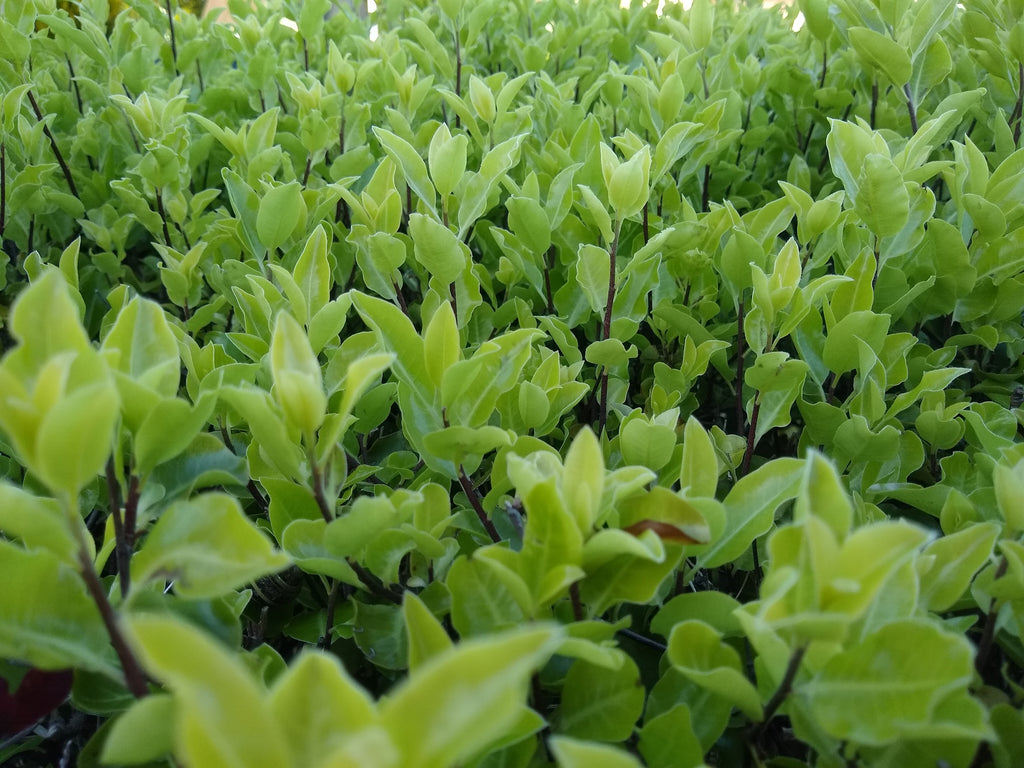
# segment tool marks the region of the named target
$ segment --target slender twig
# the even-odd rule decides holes
[[[762,721],[754,727],[751,733],[752,741],[758,741],[763,734],[769,722],[790,693],[801,663],[807,648],[806,646],[800,646],[794,650],[790,658],[782,680],[778,688],[765,706]]]
[[[121,628],[117,617],[95,568],[84,540],[79,542],[78,557],[81,575],[92,598],[98,609],[117,656],[121,663],[127,688],[135,698],[142,698],[149,694],[145,675],[137,658],[131,649]],[[81,539],[81,532],[76,528]]]
[[[321,637],[320,644],[321,649],[325,650],[329,650],[333,640],[332,629],[338,596],[342,582],[336,580],[332,580],[332,586],[328,593],[328,597],[326,609],[326,619],[324,635]]]
[[[545,292],[547,303],[547,312],[551,315],[555,315],[555,310],[553,300],[553,295],[550,275],[551,265],[555,255],[555,247],[552,243],[548,250],[544,262],[544,274]]]
[[[984,669],[987,665],[994,639],[999,610],[996,599],[992,597],[986,618],[982,636],[979,642],[975,662],[975,667],[979,675],[983,674]],[[1008,559],[1004,556],[997,567],[993,580],[997,580],[1004,576],[1008,568]]]
[[[125,537],[124,521],[122,516],[120,490],[116,475],[113,459],[107,461],[106,472],[106,478],[109,500],[115,535],[115,556],[122,600],[127,597],[130,587],[130,551],[124,547]]]
[[[501,541],[500,535],[492,522],[488,517],[482,505],[479,494],[466,474],[462,465],[459,463],[458,472],[458,480],[476,514],[488,535],[493,542],[497,543]]]
[[[170,236],[166,213],[163,204],[161,189],[158,186],[155,190],[155,200],[158,213],[161,219],[163,235],[165,243],[168,247],[173,247]]]
[[[34,113],[38,121],[43,123],[43,131],[49,142],[52,150],[65,178],[71,192],[75,197],[81,199],[71,173],[71,171],[63,155],[60,150],[55,138],[49,127],[44,121],[44,116],[40,109],[32,91],[28,90],[26,93]]]
[[[401,593],[385,586],[381,580],[352,558],[347,558],[347,563],[367,589],[373,594],[396,604],[401,604],[403,600]]]
[[[1015,147],[1020,141],[1022,130],[1022,122],[1024,122],[1024,60],[1018,63],[1018,86],[1017,99],[1014,110],[1011,116],[1010,122],[1014,124],[1014,131],[1013,135]]]
[[[311,450],[309,453],[309,462],[311,467],[312,481],[312,490],[318,507],[325,521],[330,524],[334,519],[334,512],[329,501],[327,500],[324,488],[323,477],[321,469],[316,461]]]
[[[748,474],[754,448],[755,444],[756,432],[760,406],[760,400],[759,393],[756,393],[748,428],[747,440],[746,447],[742,463],[741,476]]]
[[[875,78],[872,83],[872,91],[870,115],[870,126],[873,131],[876,126],[876,116],[879,93],[877,78]]]
[[[6,230],[6,141],[0,138],[0,237],[2,237]]]
[[[701,208],[702,212],[708,212],[710,203],[710,194],[711,168],[710,164],[705,164],[704,173]]]
[[[173,20],[173,14],[171,4],[171,0],[165,0],[165,7],[168,19],[170,34],[170,44],[175,75],[180,75],[177,64],[177,53],[175,31]]]
[[[745,313],[745,303],[742,292],[738,303],[738,330],[736,346],[737,350],[737,365],[735,405],[736,427],[737,432],[741,431],[744,419],[743,394],[744,359],[745,349],[744,317]]]
[[[918,121],[915,103],[909,84],[903,85],[903,90],[906,100],[910,120],[912,131],[912,133],[916,133],[918,129]]]
[[[461,97],[463,60],[462,59],[460,35],[459,30],[455,25],[453,20],[454,49],[456,60],[456,71],[455,90],[456,96]],[[461,128],[461,121],[460,116],[456,113],[455,127]]]
[[[664,652],[667,650],[667,645],[644,635],[629,629],[617,629],[617,634],[630,639],[645,646]]]
[[[602,341],[611,338],[612,313],[616,290],[616,267],[617,251],[622,222],[621,217],[616,223],[612,241],[609,252],[609,277],[605,311],[602,328]],[[607,422],[608,400],[608,370],[606,365],[602,370],[601,379],[600,431],[604,431]]]
[[[573,582],[569,588],[570,597],[572,605],[574,621],[583,621],[584,617],[584,613],[579,591],[579,582]]]

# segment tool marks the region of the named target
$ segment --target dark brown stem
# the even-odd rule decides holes
[[[649,243],[649,203],[645,203],[642,212],[642,226],[643,242],[645,246]]]
[[[552,244],[548,250],[544,265],[544,274],[545,292],[547,303],[547,312],[551,315],[555,315],[555,310],[553,302],[553,295],[550,276],[551,263],[555,255],[555,248]]]
[[[312,162],[312,153],[308,153],[307,156],[302,182],[302,186],[307,186],[311,172]]]
[[[6,230],[6,144],[4,140],[0,139],[0,237],[2,237]]]
[[[393,285],[398,303],[403,313],[407,317],[409,317],[409,312],[407,303],[403,294],[397,282],[393,281]]]
[[[155,189],[155,200],[158,213],[161,219],[163,236],[165,243],[168,247],[173,247],[172,246],[166,214],[163,204],[161,190],[158,188]]]
[[[312,490],[318,507],[325,521],[330,524],[334,519],[333,510],[325,494],[322,471],[316,460],[311,449],[309,452],[309,462],[311,467],[312,481]]]
[[[824,87],[826,79],[828,61],[827,46],[827,42],[823,42],[822,63],[822,67],[818,85],[819,89]]]
[[[790,658],[782,680],[778,688],[765,706],[763,720],[753,730],[751,734],[755,743],[763,735],[768,723],[791,692],[793,683],[795,679],[806,650],[806,646],[800,646],[794,650]]]
[[[196,71],[200,93],[204,93],[205,88],[204,83],[202,72],[199,59],[197,59],[195,63]]]
[[[570,598],[572,603],[573,615],[574,621],[582,621],[585,617],[582,604],[579,593],[579,582],[573,582],[569,588]]]
[[[903,90],[906,100],[912,131],[912,133],[916,133],[918,129],[918,121],[915,103],[909,84],[903,85]]]
[[[453,23],[454,50],[456,59],[456,73],[455,90],[456,96],[461,98],[462,76],[462,69],[463,65],[461,51],[461,44],[459,30]],[[461,123],[460,118],[457,113],[455,123],[456,128],[461,128]]]
[[[710,192],[711,170],[710,164],[706,164],[704,169],[704,173],[701,208],[702,212],[708,212],[710,201]]]
[[[983,675],[984,670],[988,662],[995,636],[995,632],[998,616],[998,608],[996,599],[992,597],[986,618],[982,636],[979,642],[975,663],[975,667],[979,675]],[[997,567],[993,581],[997,580],[1004,576],[1008,568],[1008,561],[1004,555]]]
[[[140,699],[149,694],[145,675],[138,660],[131,649],[121,628],[116,615],[87,550],[84,546],[79,546],[78,557],[81,574],[92,599],[96,603],[112,644],[121,663],[127,688],[135,698]]]
[[[736,428],[737,432],[741,431],[744,420],[743,393],[744,360],[745,348],[744,318],[745,314],[745,304],[742,294],[738,304],[738,330],[736,346],[737,350],[737,364],[735,410],[736,416]]]
[[[402,594],[385,586],[381,580],[352,558],[348,558],[346,562],[350,566],[364,586],[373,594],[396,604],[402,604]]]
[[[50,144],[53,152],[65,178],[71,192],[75,197],[80,199],[79,193],[76,186],[69,167],[57,144],[56,140],[48,125],[44,124],[42,129]],[[32,91],[28,90],[26,93],[34,113],[38,121],[43,122],[44,118]]]
[[[303,49],[304,67],[304,71],[309,72],[309,56],[308,43],[304,36],[302,40]]]
[[[602,329],[602,340],[608,340],[611,336],[612,312],[616,289],[616,261],[618,244],[622,221],[620,218],[616,223],[613,238],[609,252],[609,276],[608,291]],[[608,371],[606,366],[602,372],[601,387],[600,431],[604,431],[607,421],[608,402],[607,398],[608,384]]]
[[[165,8],[168,18],[170,34],[170,44],[175,75],[178,76],[180,73],[177,64],[177,53],[175,31],[173,20],[173,14],[171,4],[171,0],[165,0]]]
[[[458,471],[458,479],[461,486],[477,516],[491,540],[496,543],[500,542],[501,538],[493,523],[488,517],[482,505],[479,494],[466,474],[461,464],[459,464]]]
[[[872,83],[872,91],[870,115],[870,126],[873,131],[876,126],[876,116],[879,93],[877,78],[875,78]]]
[[[67,64],[71,85],[75,95],[77,107],[80,115],[84,115],[83,103],[82,100],[80,90],[72,63],[69,57],[65,54],[65,59]]]
[[[759,414],[760,404],[759,394],[755,394],[755,399],[748,428],[747,441],[741,469],[741,477],[748,474],[751,461],[754,449],[757,423]]]
[[[1013,136],[1015,147],[1020,141],[1022,130],[1022,121],[1024,121],[1024,60],[1018,63],[1018,87],[1016,104],[1010,120],[1014,127]]]
[[[109,459],[106,466],[106,478],[109,500],[115,535],[115,554],[121,597],[126,598],[130,588],[130,551],[124,545],[126,541],[124,521],[122,516],[120,490],[116,475],[113,459]]]
[[[326,610],[326,618],[324,635],[321,637],[320,646],[322,650],[329,650],[333,640],[332,631],[338,596],[341,586],[341,582],[336,580],[332,580],[332,585],[328,595]]]
[[[137,475],[133,474],[128,478],[128,490],[124,505],[124,538],[129,554],[133,551],[135,543],[138,507],[141,495],[140,481]]]

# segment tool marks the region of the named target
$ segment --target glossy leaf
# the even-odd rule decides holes
[[[172,506],[163,514],[147,537],[145,545],[132,560],[133,579],[139,584],[154,579],[173,581],[175,592],[184,597],[194,598],[216,597],[287,565],[289,559],[272,548],[270,543],[246,518],[236,500],[223,494],[207,494]]]

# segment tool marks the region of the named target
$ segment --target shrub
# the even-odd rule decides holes
[[[558,0],[390,1],[366,20],[325,0],[232,6],[232,27],[137,0],[109,24],[106,0],[81,0],[74,18],[45,0],[6,0],[0,26],[0,274],[7,350],[0,364],[0,577],[0,643],[4,728],[15,732],[57,705],[46,730],[29,728],[3,742],[0,759],[92,765],[383,766],[1014,766],[1024,754],[1024,447],[1020,441],[1024,234],[1024,5],[984,0],[805,0],[788,9],[695,0],[693,6]]]

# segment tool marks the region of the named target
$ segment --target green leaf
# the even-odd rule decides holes
[[[648,768],[697,768],[703,764],[703,749],[693,730],[691,722],[692,716],[690,708],[684,704],[678,704],[669,710],[647,720],[640,732],[638,748]]]
[[[188,447],[173,458],[157,466],[150,475],[149,481],[163,487],[165,500],[170,501],[182,496],[189,496],[196,490],[216,486],[244,486],[250,478],[245,460],[228,450],[220,439],[210,433],[199,433],[192,441]]]
[[[323,422],[326,414],[327,398],[323,389],[321,369],[305,331],[288,312],[280,312],[276,320],[270,350],[270,363],[274,381],[273,394],[283,411],[287,421],[305,436],[312,436]]]
[[[525,615],[521,600],[529,604],[529,589],[520,576],[494,560],[480,557],[461,557],[453,563],[447,575],[446,584],[452,596],[451,622],[462,637],[477,636],[518,626],[524,621]]]
[[[641,763],[634,757],[628,753],[610,746],[573,739],[565,736],[553,736],[546,741],[557,761],[559,768],[641,768]]]
[[[273,549],[269,541],[245,516],[236,500],[224,494],[208,494],[174,504],[163,514],[147,537],[145,544],[132,560],[133,581],[140,584],[150,580],[173,581],[175,592],[180,596],[193,599],[216,597],[288,565],[288,558]]]
[[[880,315],[868,310],[850,312],[840,319],[828,332],[825,342],[823,358],[825,363],[832,372],[839,374],[858,368],[860,361],[859,348],[855,340],[861,340],[872,349],[881,349],[889,329],[890,319],[888,315]]]
[[[277,768],[289,764],[287,748],[281,729],[260,689],[238,657],[229,653],[219,644],[190,625],[170,616],[138,615],[129,618],[128,623],[145,668],[168,685],[176,698],[178,718],[175,742],[175,753],[181,761],[193,765],[243,765],[252,768]]]
[[[331,244],[327,231],[321,222],[308,238],[294,269],[294,279],[301,291],[306,303],[306,316],[300,319],[308,327],[313,317],[328,304],[333,283],[328,256]]]
[[[699,592],[686,592],[671,599],[658,611],[651,623],[651,630],[667,638],[675,625],[687,620],[699,620],[709,625],[726,637],[734,636],[740,634],[740,625],[733,612],[740,607],[740,603],[729,595],[713,591],[701,591]]]
[[[511,196],[506,203],[508,211],[509,226],[516,236],[534,257],[539,260],[548,250],[551,244],[552,234],[552,227],[545,210],[536,199],[522,196]]]
[[[589,427],[584,427],[577,435],[570,446],[565,458],[561,489],[562,495],[568,510],[575,520],[579,530],[585,534],[589,534],[598,517],[605,481],[604,458],[600,443],[596,435]]]
[[[617,670],[610,670],[578,659],[566,675],[556,727],[558,733],[580,738],[601,741],[622,741],[629,737],[643,710],[645,695],[636,663],[623,653],[623,662]]]
[[[409,234],[413,241],[415,259],[433,276],[445,283],[452,283],[461,275],[470,259],[469,248],[457,238],[455,233],[434,219],[419,213],[412,213],[409,218]]]
[[[555,483],[550,480],[533,485],[529,490],[520,490],[527,515],[522,548],[519,555],[519,572],[533,595],[535,612],[563,596],[571,583],[584,575],[581,569],[583,536],[575,518],[567,510],[555,488]]]
[[[402,752],[401,765],[407,768],[441,768],[461,762],[503,737],[520,719],[531,675],[548,659],[557,646],[561,633],[552,627],[535,625],[529,628],[514,630],[478,640],[466,640],[429,660],[387,697],[379,706],[382,723]]]
[[[430,174],[442,202],[452,193],[462,178],[465,171],[468,140],[465,135],[460,134],[453,137],[446,123],[441,123],[436,130],[430,143],[428,155],[430,166]]]
[[[177,717],[175,703],[170,695],[154,694],[137,701],[122,715],[115,720],[103,744],[101,759],[103,763],[134,765],[153,762],[169,754],[173,750],[175,725]]]
[[[113,678],[120,676],[101,617],[78,573],[52,553],[44,550],[27,550],[0,539],[0,576],[5,584],[18,587],[0,590],[0,657],[24,661],[38,668],[51,670],[75,667],[99,672]]]
[[[378,718],[374,701],[348,674],[336,657],[306,649],[286,672],[277,679],[268,697],[269,710],[282,734],[291,758],[290,765],[314,766],[321,764],[325,757],[344,747],[353,736],[377,725]]]
[[[854,210],[860,218],[877,237],[887,237],[899,233],[907,222],[910,214],[910,197],[901,173],[886,155],[872,153],[865,157],[857,181],[857,190],[854,200]]]
[[[610,259],[609,252],[604,248],[591,244],[585,243],[580,245],[577,254],[575,279],[586,296],[592,310],[597,313],[603,313],[608,299]]]
[[[674,428],[668,425],[652,423],[644,416],[640,415],[625,422],[620,431],[620,447],[624,461],[630,464],[645,466],[654,471],[658,471],[671,460],[676,444],[676,434]]]
[[[395,354],[396,358],[392,366],[399,379],[418,392],[430,402],[433,401],[432,393],[434,388],[430,383],[424,356],[424,343],[407,316],[395,305],[378,298],[355,292],[353,292],[353,304],[364,321],[376,335],[386,349]]]
[[[7,538],[17,540],[28,550],[41,549],[49,551],[65,563],[74,564],[78,544],[75,537],[68,524],[81,525],[78,519],[68,520],[55,500],[36,496],[7,482],[0,481],[0,529]]]
[[[180,455],[189,447],[207,422],[215,405],[215,397],[209,395],[200,398],[200,402],[193,406],[181,399],[169,398],[156,403],[149,412],[136,433],[133,448],[137,474],[142,478],[147,478],[155,467]]]
[[[408,639],[409,657],[408,666],[412,675],[430,659],[452,648],[452,642],[444,628],[423,601],[412,592],[406,592],[403,601],[403,613]]]
[[[763,717],[762,705],[757,690],[743,672],[743,665],[738,652],[731,646],[722,641],[720,633],[708,624],[698,620],[686,620],[675,626],[669,638],[667,655],[677,670],[694,682],[706,688],[735,705],[752,721],[759,722]]]
[[[883,73],[896,87],[901,87],[909,81],[912,73],[911,59],[905,47],[886,35],[865,27],[850,27],[848,33],[851,45],[861,58],[871,67]]]
[[[794,508],[793,521],[798,522],[811,515],[817,516],[827,523],[840,543],[847,535],[853,520],[853,507],[834,464],[817,451],[811,451],[808,456],[801,489]]]
[[[682,493],[689,497],[714,497],[717,489],[719,470],[718,461],[709,435],[692,414],[687,420],[683,434],[683,449],[679,480]]]
[[[770,461],[739,480],[724,499],[727,526],[721,537],[714,541],[699,556],[700,567],[713,568],[735,560],[750,546],[754,539],[768,531],[773,523],[775,510],[784,502],[796,496],[803,478],[804,460],[792,458],[779,458]]]
[[[1011,467],[1001,463],[994,466],[992,473],[996,501],[999,512],[1006,524],[1006,534],[1008,538],[1014,538],[1024,530],[1024,461],[1020,461]]]
[[[425,328],[423,340],[424,363],[428,374],[435,387],[440,387],[445,371],[460,359],[462,350],[455,314],[449,302],[442,302]]]
[[[977,572],[988,562],[999,534],[999,526],[993,522],[983,523],[979,522],[959,531],[941,537],[932,542],[915,562],[919,576],[921,587],[920,601],[923,608],[936,613],[949,610],[966,591]]]
[[[379,126],[374,126],[373,131],[380,142],[384,150],[400,169],[410,187],[430,211],[434,211],[435,199],[435,189],[429,178],[426,165],[421,157],[409,143],[397,135]]]
[[[302,186],[297,182],[290,182],[269,188],[260,200],[256,220],[256,231],[260,241],[267,250],[272,251],[279,248],[295,233],[304,230],[307,216],[307,207],[302,195]]]
[[[180,377],[180,363],[177,341],[164,312],[156,303],[136,296],[120,311],[113,326],[103,342],[102,349],[112,368],[129,376],[142,385],[165,397],[174,397],[178,392]]]
[[[51,490],[65,493],[72,498],[103,469],[113,448],[115,428],[120,410],[120,401],[113,380],[101,384],[80,388],[59,400],[44,417],[37,438],[38,457],[33,468]]]
[[[937,706],[955,691],[965,694],[973,676],[972,647],[965,637],[947,632],[924,619],[905,619],[886,624],[857,644],[833,657],[811,680],[796,686],[794,694],[806,703],[822,727],[833,737],[858,744],[881,745],[898,741],[935,722]],[[980,739],[988,737],[989,729],[971,724],[963,729],[962,735]],[[971,709],[965,708],[959,717],[973,720]]]

